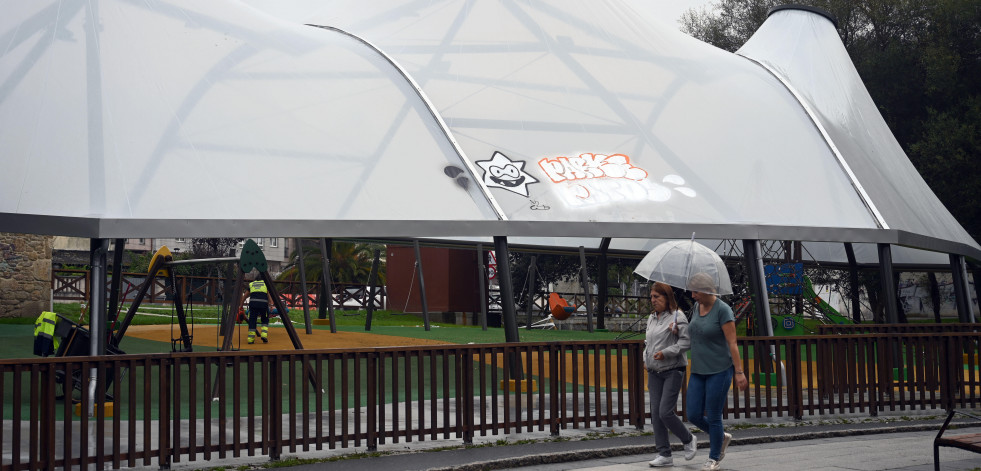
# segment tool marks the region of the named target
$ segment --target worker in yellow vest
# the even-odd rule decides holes
[[[254,344],[256,335],[257,320],[261,317],[261,324],[259,335],[264,343],[268,343],[268,306],[269,300],[268,289],[264,281],[260,280],[255,280],[249,284],[250,293],[249,304],[249,319],[248,317],[249,330],[247,340],[248,344]]]
[[[45,311],[36,319],[34,333],[34,354],[40,356],[45,357],[54,354],[58,349],[60,342],[60,338],[56,337],[54,333],[57,320],[57,314],[53,312],[47,312]]]

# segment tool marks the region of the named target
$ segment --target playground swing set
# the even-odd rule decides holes
[[[557,330],[556,321],[563,321],[569,318],[576,310],[576,306],[572,305],[559,294],[555,292],[550,292],[548,300],[548,311],[544,317],[536,321],[531,320],[536,304],[534,300],[536,280],[546,284],[544,279],[537,269],[537,256],[531,255],[529,267],[519,299],[527,297],[527,323],[518,328],[549,330]]]
[[[151,258],[147,277],[139,287],[136,295],[124,317],[119,320],[120,307],[112,319],[106,344],[106,355],[120,355],[125,353],[118,347],[144,299],[158,278],[165,279],[166,291],[172,297],[171,348],[173,352],[193,352],[193,302],[189,302],[187,311],[183,302],[184,294],[176,280],[174,266],[195,263],[237,263],[239,268],[233,287],[226,279],[222,306],[219,311],[220,324],[217,335],[222,338],[218,351],[231,351],[235,324],[245,319],[242,315],[231,316],[231,312],[243,312],[242,307],[245,299],[244,286],[245,275],[257,271],[256,279],[265,281],[273,307],[269,314],[287,313],[288,309],[277,290],[268,271],[268,265],[260,248],[251,238],[244,243],[240,257],[230,257],[175,261],[169,249],[164,245]],[[90,355],[90,330],[59,314],[54,333],[61,340],[54,356],[61,357]],[[56,382],[63,383],[66,395],[71,391],[81,391],[84,380],[82,370],[72,371],[69,389],[64,371],[56,373]],[[303,350],[302,343],[288,315],[280,315],[281,320],[295,349]],[[106,389],[113,383],[112,370],[107,370]],[[315,377],[312,370],[308,370],[311,382],[316,386]],[[174,318],[177,322],[179,333],[174,335]],[[188,314],[190,314],[192,325],[188,328]],[[112,396],[106,393],[106,401],[112,401]]]

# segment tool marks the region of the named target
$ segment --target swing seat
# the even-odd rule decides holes
[[[549,303],[551,315],[557,320],[564,320],[569,318],[576,308],[575,306],[570,306],[568,302],[557,293],[553,292],[549,296]]]

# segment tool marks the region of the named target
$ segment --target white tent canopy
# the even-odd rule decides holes
[[[8,3],[0,27],[0,155],[7,171],[0,175],[0,231],[47,233],[101,238],[185,236],[462,237],[501,235],[528,240],[613,237],[626,248],[652,238],[737,238],[899,244],[981,258],[981,249],[950,215],[916,173],[882,121],[828,21],[812,13],[785,10],[774,15],[737,56],[706,45],[632,9],[629,1],[249,1],[257,9],[234,2],[53,1]]]

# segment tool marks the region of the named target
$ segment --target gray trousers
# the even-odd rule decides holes
[[[668,429],[685,444],[695,438],[676,413],[678,396],[685,377],[685,372],[679,368],[660,372],[648,371],[648,389],[650,397],[651,415],[656,447],[659,455],[667,457],[671,457],[671,448],[668,433]]]

